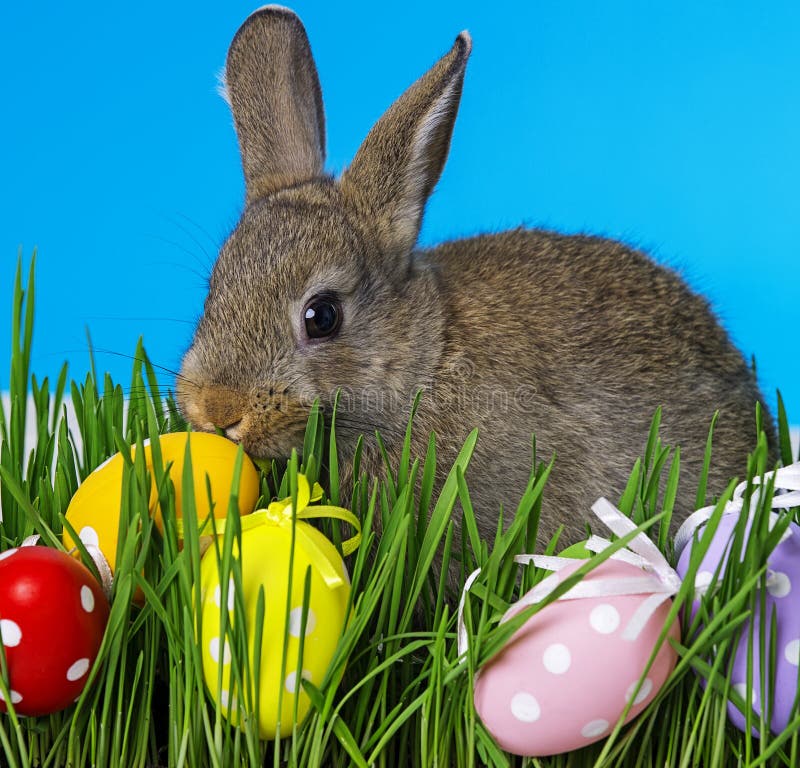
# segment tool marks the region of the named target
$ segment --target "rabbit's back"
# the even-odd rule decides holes
[[[444,349],[430,403],[441,434],[457,434],[473,423],[484,427],[469,478],[471,491],[489,508],[516,502],[529,471],[529,456],[522,451],[535,433],[540,458],[557,455],[556,469],[546,495],[549,520],[573,524],[570,538],[580,538],[584,515],[597,496],[620,494],[635,460],[642,452],[655,409],[663,406],[662,437],[668,444],[681,446],[681,491],[678,503],[679,517],[691,510],[711,419],[716,409],[721,412],[715,434],[710,491],[719,493],[731,477],[744,474],[748,451],[755,446],[755,404],[760,398],[754,376],[703,298],[693,293],[676,273],[659,265],[643,253],[612,240],[583,236],[565,236],[539,230],[517,230],[452,242],[421,254],[422,263],[432,269],[441,290],[444,319]]]

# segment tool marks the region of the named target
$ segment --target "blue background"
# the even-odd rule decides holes
[[[422,243],[524,224],[610,235],[644,247],[709,297],[744,354],[756,356],[762,387],[770,402],[780,386],[794,423],[800,421],[800,353],[788,342],[797,327],[800,243],[800,5],[794,2],[567,3],[554,1],[529,3],[425,2],[297,2],[294,7],[305,21],[319,69],[328,112],[328,167],[336,173],[345,167],[370,127],[395,98],[449,48],[460,29],[470,29],[474,45],[448,166],[429,206]],[[99,365],[125,384],[137,337],[142,333],[152,359],[167,370],[177,368],[199,312],[215,251],[241,211],[243,185],[230,114],[214,88],[232,34],[257,3],[143,2],[5,3],[0,11],[0,70],[4,75],[0,149],[0,302],[7,307],[18,250],[39,247],[35,372],[52,374],[68,358],[72,375],[82,378],[88,368],[85,326],[91,331]],[[10,311],[0,311],[0,390],[7,388]]]

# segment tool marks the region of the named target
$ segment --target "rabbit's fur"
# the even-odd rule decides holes
[[[430,430],[438,434],[439,465],[444,472],[473,426],[481,432],[467,478],[483,534],[495,532],[500,505],[513,510],[529,478],[531,435],[535,433],[540,457],[558,456],[547,490],[540,535],[545,540],[563,523],[569,540],[581,539],[587,511],[598,495],[618,496],[643,446],[654,410],[663,405],[663,439],[681,447],[682,477],[678,516],[690,511],[712,414],[718,408],[710,491],[719,492],[730,477],[745,472],[747,452],[755,442],[755,404],[760,398],[753,374],[703,301],[675,275],[640,252],[612,240],[523,229],[447,243],[429,250],[414,249],[425,204],[445,163],[471,45],[468,34],[459,35],[452,49],[387,111],[368,135],[350,166],[337,181],[324,173],[325,128],[319,82],[304,28],[292,11],[269,5],[250,16],[235,36],[227,58],[226,85],[239,140],[246,184],[246,206],[240,222],[224,245],[212,273],[205,308],[178,379],[177,394],[182,411],[196,430],[222,428],[256,457],[285,457],[301,444],[309,406],[317,396],[328,407],[338,387],[344,391],[336,429],[346,459],[359,434],[381,431],[390,454],[397,459],[415,391],[425,389],[415,424],[414,449],[423,454]],[[303,313],[310,296],[333,293],[340,301],[343,320],[337,335],[315,340],[306,337]],[[362,467],[379,474],[380,454],[367,448]]]

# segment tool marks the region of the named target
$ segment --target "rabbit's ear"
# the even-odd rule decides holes
[[[471,50],[471,39],[466,30],[458,36],[452,49],[398,99],[373,127],[341,180],[342,191],[377,223],[383,247],[390,252],[407,254],[414,245],[418,236],[425,204],[440,176],[447,156],[454,123],[460,100],[466,64]]]
[[[257,10],[244,23],[235,35],[228,53],[225,74],[225,87],[232,110],[241,152],[248,202],[281,188],[314,178],[322,174],[324,165],[325,127],[320,84],[306,33],[301,20],[291,11],[275,4]]]

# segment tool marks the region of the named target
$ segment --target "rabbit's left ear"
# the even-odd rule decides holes
[[[388,253],[407,254],[415,244],[421,224],[425,204],[440,176],[448,153],[453,127],[459,104],[467,60],[471,49],[471,38],[465,30],[458,36],[452,49],[398,99],[372,128],[341,180],[342,192],[376,224],[383,249]]]
[[[301,21],[292,11],[277,5],[268,5],[254,12],[236,33],[228,52],[225,75],[225,88],[231,107],[239,140],[246,185],[248,203],[278,189],[312,179],[322,174],[325,156],[325,124],[320,84],[306,33]]]

